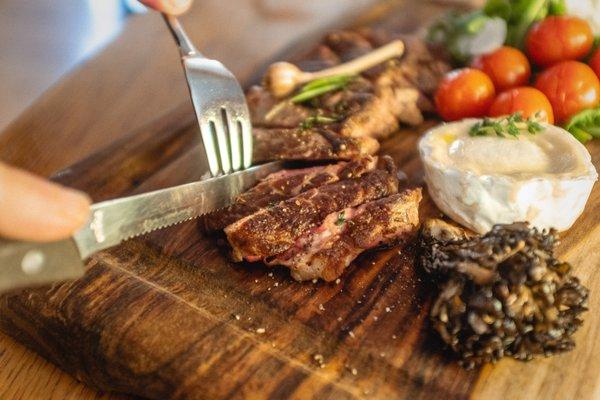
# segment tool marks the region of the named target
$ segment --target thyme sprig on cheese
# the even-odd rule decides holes
[[[535,134],[542,131],[544,128],[539,122],[539,115],[525,120],[520,113],[515,113],[506,117],[498,118],[486,118],[472,126],[469,132],[469,136],[483,136],[496,135],[500,137],[517,137],[519,134],[524,133]]]

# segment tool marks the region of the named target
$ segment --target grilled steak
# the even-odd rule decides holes
[[[395,166],[389,157],[383,157],[378,161],[382,168],[365,173],[358,178],[345,179],[309,190],[270,207],[266,207],[231,224],[224,229],[228,240],[233,249],[233,258],[237,261],[244,259],[251,261],[256,261],[282,253],[294,245],[298,238],[320,224],[329,214],[345,208],[358,206],[363,203],[391,195],[397,192],[398,183]]]
[[[384,139],[398,129],[401,123],[414,126],[423,123],[423,112],[433,111],[434,107],[430,98],[444,73],[450,69],[445,62],[436,59],[422,41],[413,37],[402,37],[407,47],[407,53],[402,59],[395,59],[370,69],[354,79],[344,90],[326,93],[303,104],[294,104],[284,99],[275,99],[266,89],[255,86],[248,91],[247,96],[254,126],[263,128],[256,135],[259,159],[305,159],[346,159],[356,153],[369,155],[375,145],[368,142],[350,142],[354,149],[346,154],[340,154],[334,149],[330,152],[327,142],[332,143],[335,137]],[[323,68],[358,57],[399,36],[386,35],[364,29],[357,31],[335,31],[326,36],[322,43],[296,63],[305,69],[313,58],[313,65],[319,65]],[[298,128],[315,116],[326,116],[332,122],[320,123],[318,128],[307,131]],[[281,141],[292,142],[287,147],[273,146],[269,143],[262,144],[263,139],[269,142],[282,134],[280,128],[287,128],[294,131],[286,131],[286,137]],[[309,151],[307,147],[314,148],[313,144],[319,144],[322,150]],[[276,128],[276,132],[270,132],[270,128]],[[299,137],[303,140],[292,140]]]
[[[358,158],[376,153],[379,148],[379,142],[373,138],[365,137],[353,138],[340,136],[328,129],[320,128],[304,129],[300,128],[292,129],[275,129],[253,128],[254,141],[253,159],[257,162],[282,159],[289,160],[348,160]]]
[[[368,249],[392,242],[414,231],[419,224],[418,211],[418,206],[421,199],[421,189],[414,189],[364,204],[358,207],[346,209],[332,213],[326,217],[322,224],[308,232],[297,240],[294,246],[285,252],[268,260],[268,265],[283,265],[290,268],[292,276],[299,281],[320,278],[326,281],[332,281],[339,277],[347,266],[361,253]]]
[[[285,170],[271,174],[253,188],[237,197],[233,205],[225,209],[213,213],[203,218],[204,229],[208,231],[222,230],[228,225],[267,206],[273,205],[311,189],[343,179],[358,178],[366,172],[374,170],[377,164],[377,157],[366,157],[350,162],[340,162],[336,164],[299,169]]]

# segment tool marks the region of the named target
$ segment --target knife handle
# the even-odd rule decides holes
[[[60,241],[47,243],[38,243],[0,239],[0,293],[10,290],[15,289],[46,284],[69,279],[75,279],[81,277],[85,270],[83,262],[76,244],[72,238]]]

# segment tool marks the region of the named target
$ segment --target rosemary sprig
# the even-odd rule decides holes
[[[312,99],[326,93],[339,90],[344,89],[354,77],[347,75],[341,75],[313,80],[302,87],[297,95],[294,96],[289,100],[293,103],[301,103]]]
[[[501,118],[484,118],[484,120],[473,125],[469,132],[470,136],[486,136],[494,134],[501,137],[511,136],[516,137],[523,132],[527,132],[531,134],[535,134],[542,131],[544,128],[539,122],[539,114],[526,120],[522,117],[521,113],[515,113],[509,116]]]

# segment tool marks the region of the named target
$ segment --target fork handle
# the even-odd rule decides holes
[[[163,13],[162,16],[165,21],[177,44],[182,55],[183,56],[201,55],[199,51],[195,47],[180,23],[178,19],[174,16]]]

